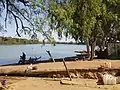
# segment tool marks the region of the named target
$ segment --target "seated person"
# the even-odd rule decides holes
[[[19,64],[20,63],[25,63],[26,55],[23,51],[22,56],[20,56]]]
[[[22,55],[22,59],[25,60],[26,59],[26,55],[23,51]]]

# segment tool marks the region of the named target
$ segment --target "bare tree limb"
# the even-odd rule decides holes
[[[20,14],[23,18],[29,22],[32,26],[34,26],[29,19],[26,18],[15,5],[10,2],[9,6],[10,5],[13,6]]]
[[[18,36],[21,37],[18,31],[19,26],[18,25],[17,17],[12,11],[8,9],[8,10],[13,16],[15,20],[16,24],[16,31]]]
[[[22,29],[25,29],[23,30],[28,29],[31,31],[32,30],[28,27],[25,27],[23,24],[23,22],[20,17],[16,16],[20,21],[21,23]]]
[[[6,2],[6,12],[5,23],[5,29],[7,27],[6,22],[7,24],[7,18],[8,12],[9,2]],[[9,0],[5,0],[7,1]]]
[[[28,27],[25,27],[23,24],[23,22],[20,17],[16,16],[13,12],[9,10],[10,14],[11,12],[14,17],[16,24],[16,31],[18,36],[20,36],[19,32],[18,31],[18,27],[19,29],[18,24],[17,18],[20,20],[21,24],[23,30],[28,29],[31,31],[32,30]]]
[[[21,2],[26,6],[27,3],[29,3],[29,1],[25,0],[17,0]]]
[[[5,5],[3,0],[0,0],[2,2],[4,9],[5,7]]]
[[[23,21],[19,18],[21,17],[16,16],[20,21],[22,26],[22,30],[24,28]]]
[[[16,32],[17,34],[20,37],[20,33],[18,32],[19,25],[17,19],[20,21],[23,30],[25,31],[26,29],[29,29],[30,31],[32,31],[31,28],[27,27],[24,26],[22,19],[13,12],[13,11],[9,10],[9,7],[13,7],[16,10],[18,11],[19,14],[23,17],[25,20],[30,23],[30,25],[32,25],[33,26],[33,33],[36,33],[34,32],[34,26],[33,23],[27,17],[25,17],[25,15],[23,15],[23,13],[15,5],[10,2],[10,0],[6,0],[6,5],[5,6],[3,0],[2,0],[2,3],[3,3],[4,7],[6,6],[5,27],[7,27],[6,23],[7,23],[7,16],[8,16],[8,12],[10,12],[14,18],[16,24]],[[17,0],[21,2],[21,0]],[[24,0],[22,0],[22,1],[24,1]],[[24,2],[23,2],[24,3]],[[25,3],[26,3],[26,2]]]
[[[18,12],[18,14],[19,12],[21,16],[33,26],[33,33],[35,33],[34,29],[34,25],[33,24],[29,19],[25,17],[15,5],[10,2],[9,1],[10,4],[9,5],[13,6]]]

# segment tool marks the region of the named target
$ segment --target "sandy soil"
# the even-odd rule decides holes
[[[114,85],[97,85],[96,82],[98,80],[79,79],[75,79],[72,81],[79,83],[78,85],[62,85],[60,84],[60,80],[51,78],[30,77],[13,77],[3,76],[5,77],[0,77],[0,81],[2,79],[6,79],[7,81],[6,88],[7,86],[6,90],[44,90],[42,89],[47,90],[120,90],[120,84]],[[113,68],[120,68],[120,61],[116,60],[112,61],[104,60],[100,61],[98,60],[96,61],[82,61],[70,62],[66,62],[68,68],[73,69],[74,67],[74,69],[78,68],[76,69],[96,68],[100,66],[100,65],[105,63],[106,62],[111,62]],[[63,64],[62,62],[58,62],[56,63],[48,63],[36,64],[35,67],[36,65],[38,69],[36,70],[40,71],[57,70],[61,70],[65,69]],[[28,65],[25,65],[21,66],[10,66],[0,67],[0,70],[9,70],[7,71],[13,70],[20,71],[25,70]]]
[[[96,60],[94,61],[78,61],[66,62],[66,64],[69,70],[70,69],[95,69],[93,68],[97,69],[100,65],[102,65],[106,62],[111,62],[112,69],[113,68],[120,68],[120,60]],[[32,66],[37,66],[37,68],[36,72],[39,71],[50,71],[57,70],[55,71],[60,70],[65,70],[65,68],[63,62],[56,62],[54,63],[45,63],[35,64]],[[0,68],[0,72],[7,72],[16,71],[20,72],[21,71],[25,71],[28,65],[20,65],[16,66],[1,66]]]
[[[55,80],[57,79],[45,78],[41,78],[25,77],[13,77],[11,78],[10,76],[9,80],[7,80],[6,90],[120,90],[120,86],[119,84],[115,85],[96,85],[96,80],[80,79],[73,79],[72,81],[79,83],[78,85],[64,85],[60,84],[60,80],[59,79]]]

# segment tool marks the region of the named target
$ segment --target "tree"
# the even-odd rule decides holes
[[[53,37],[51,37],[53,31],[58,32],[59,39],[61,39],[63,35],[67,38],[73,38],[77,41],[84,42],[87,46],[88,56],[89,54],[89,46],[91,46],[91,61],[93,58],[94,52],[96,44],[98,41],[102,41],[99,43],[104,43],[110,41],[114,42],[118,40],[120,36],[119,37],[120,29],[119,31],[120,23],[119,25],[120,18],[119,20],[120,14],[119,10],[120,8],[120,1],[118,0],[38,0],[32,1],[34,0],[29,1],[23,0],[1,0],[0,3],[1,10],[0,12],[7,12],[4,14],[5,18],[4,17],[6,23],[7,21],[9,15],[9,19],[13,18],[15,22],[16,26],[16,31],[18,35],[19,36],[20,36],[19,23],[20,23],[22,27],[20,32],[29,33],[32,31],[32,33],[31,37],[37,37],[36,32],[41,32],[45,38],[46,39],[54,41]],[[28,27],[24,26],[23,18],[24,19],[29,23],[31,27]],[[48,30],[44,30],[44,26],[48,26]],[[99,46],[104,46],[103,44],[99,44]],[[20,6],[23,5],[22,9]],[[7,26],[6,24],[4,25]]]
[[[65,35],[66,37],[71,36],[76,40],[85,41],[85,42],[87,46],[88,54],[89,52],[89,44],[91,47],[91,55],[90,59],[92,60],[94,55],[95,45],[96,47],[96,42],[98,42],[98,40],[104,41],[108,42],[108,38],[111,39],[115,40],[116,35],[119,30],[119,15],[120,17],[119,11],[115,10],[115,7],[120,8],[120,1],[118,0],[81,0],[60,0],[59,4],[58,2],[57,4],[55,0],[53,0],[51,4],[50,2],[49,13],[50,14],[49,17],[51,18],[51,22],[50,23],[51,29],[56,29],[58,33],[59,36],[62,37],[62,33],[65,32]],[[111,37],[111,33],[113,30],[114,32],[114,37]],[[67,2],[62,2],[65,1]]]
[[[95,29],[98,30],[97,28],[100,28],[98,27],[100,23],[100,21],[98,21],[98,24],[97,23],[96,17],[100,14],[100,3],[102,2],[95,0],[90,1],[84,0],[68,0],[68,2],[63,4],[52,3],[52,5],[50,5],[50,11],[52,19],[51,21],[55,21],[52,23],[56,23],[52,25],[56,26],[54,25],[57,23],[56,27],[54,28],[57,28],[59,37],[61,35],[63,34],[61,33],[62,32],[66,32],[65,33],[66,37],[71,36],[77,41],[85,41],[85,42],[87,46],[88,54],[89,52],[89,44],[91,44],[91,49],[95,49],[94,48],[95,46],[95,44],[93,48],[93,45],[95,41],[96,43],[95,37],[97,36],[95,30]],[[58,32],[61,30],[59,29],[63,29],[61,31],[61,32]],[[90,50],[92,51],[94,50]],[[55,8],[56,7],[58,8]]]

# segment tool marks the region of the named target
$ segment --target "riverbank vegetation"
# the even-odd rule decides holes
[[[22,39],[9,37],[0,37],[0,44],[4,44],[8,45],[15,44],[38,44],[43,43],[38,40],[34,40]]]
[[[29,39],[22,39],[9,37],[4,37],[0,36],[0,44],[8,45],[15,44],[44,44],[43,41],[42,41],[31,39],[27,40]],[[70,41],[72,42],[55,42],[55,44],[77,44],[84,45],[84,43],[78,43],[74,42]],[[45,44],[50,44],[50,42],[45,42]]]

